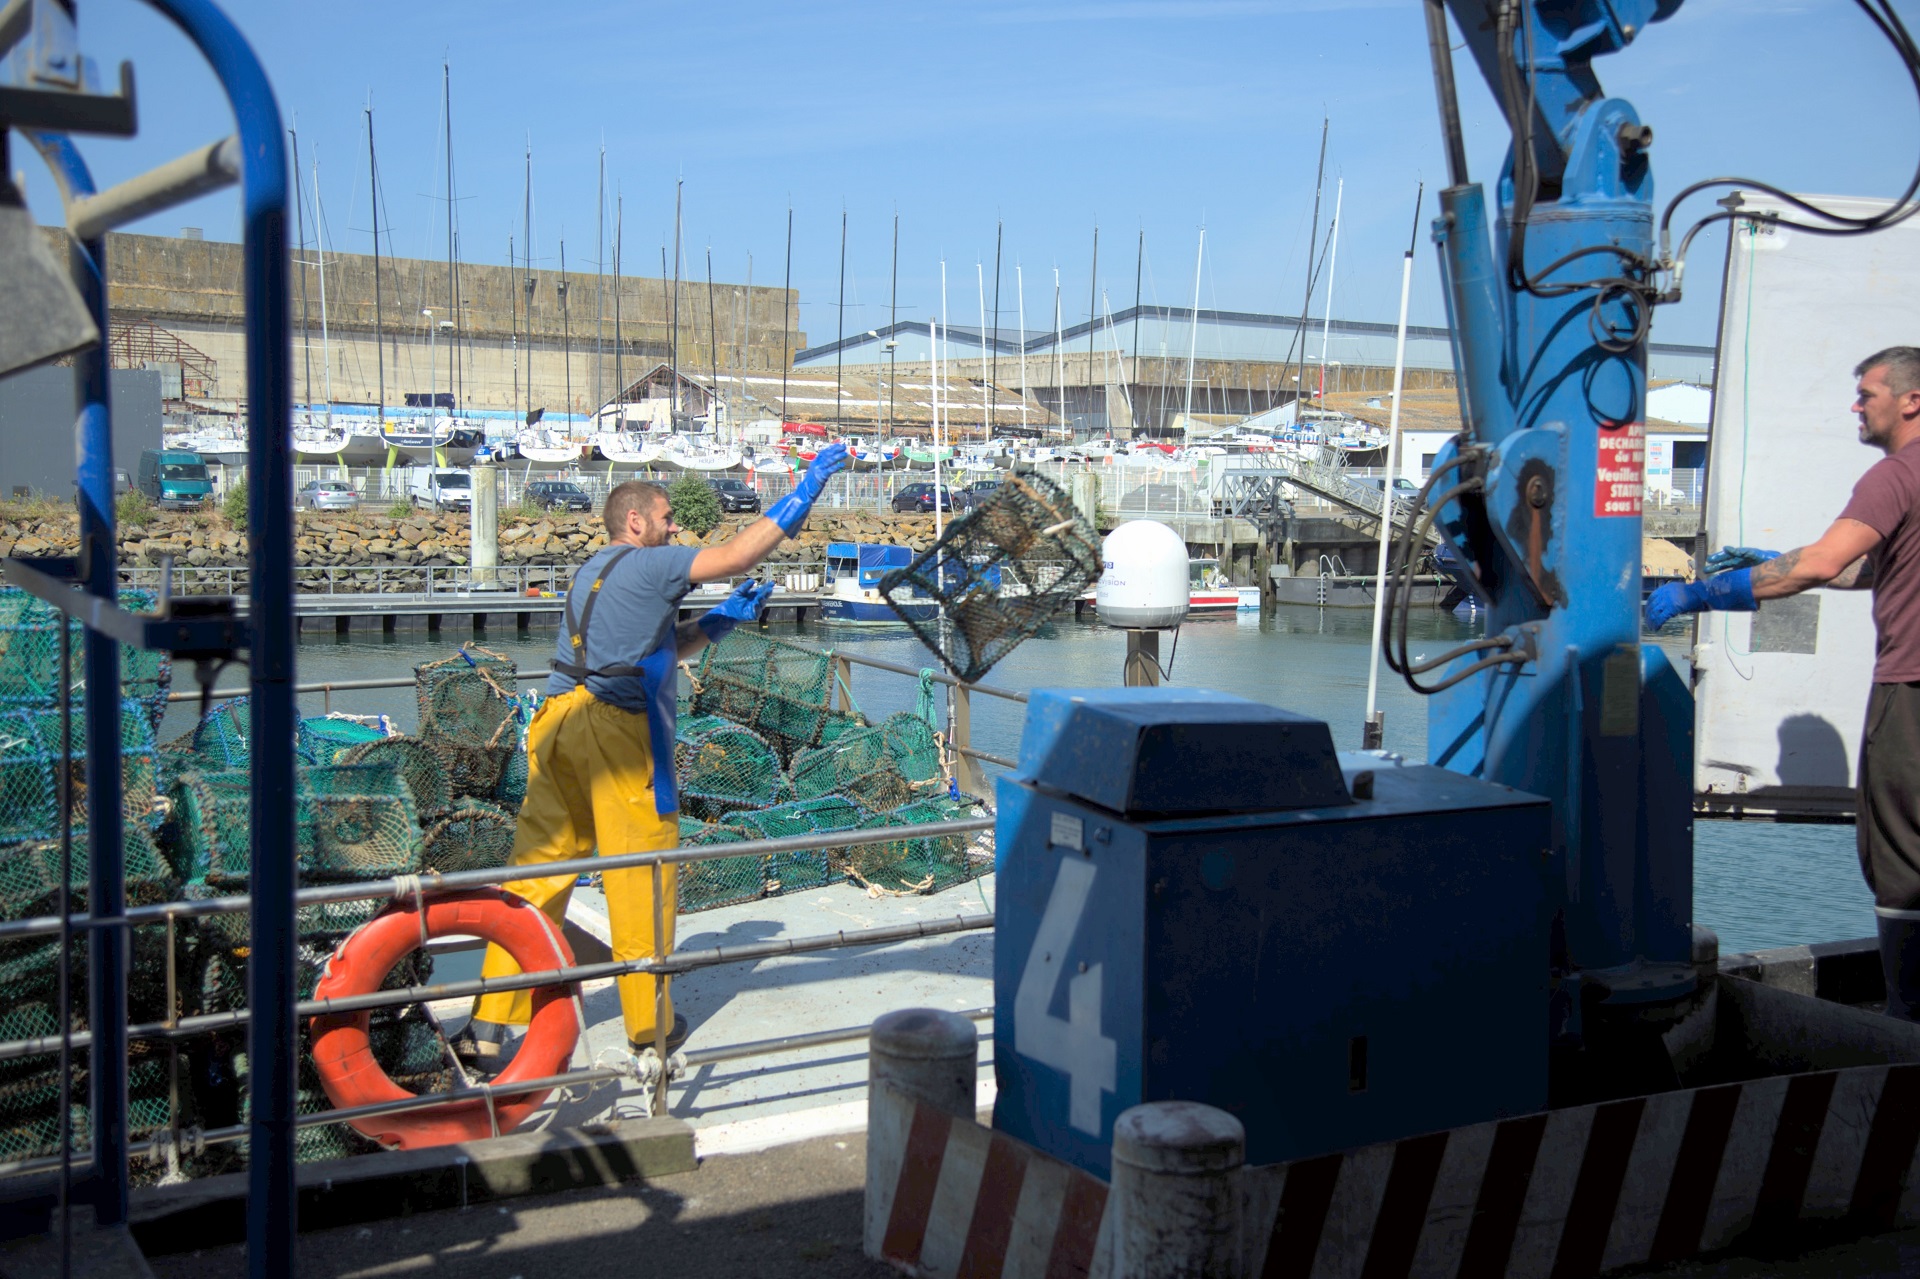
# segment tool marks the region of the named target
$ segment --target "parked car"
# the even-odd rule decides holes
[[[114,468],[114,493],[116,497],[123,495],[131,491],[133,486],[132,480],[128,471],[122,468]]]
[[[584,511],[592,509],[592,499],[579,485],[569,481],[555,480],[536,480],[526,484],[525,498],[544,509]]]
[[[955,490],[956,509],[964,511],[971,510],[986,501],[1005,481],[998,479],[977,480]]]
[[[719,501],[722,511],[729,514],[745,512],[758,513],[763,509],[760,494],[738,478],[728,477],[715,477],[708,481]]]
[[[416,507],[429,506],[438,511],[470,509],[472,496],[471,477],[465,470],[421,469],[416,471],[410,492],[411,503]]]
[[[352,510],[358,507],[360,499],[350,483],[337,480],[312,480],[303,485],[296,495],[296,505],[308,507],[317,510]]]
[[[892,498],[891,509],[897,513],[930,513],[934,512],[935,486],[929,482],[917,482],[904,487]],[[966,509],[965,499],[960,497],[951,487],[942,484],[939,491],[940,509],[947,512]]]
[[[1410,480],[1404,477],[1395,477],[1393,484],[1393,490],[1396,498],[1410,499],[1417,495],[1418,487]],[[1381,477],[1365,476],[1367,477],[1350,477],[1354,482],[1370,488],[1377,492],[1383,489],[1383,481]]]
[[[149,449],[142,452],[138,465],[137,488],[152,502],[163,509],[195,509],[213,493],[203,458],[197,452]]]

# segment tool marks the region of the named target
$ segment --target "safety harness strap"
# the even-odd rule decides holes
[[[613,677],[638,675],[639,667],[624,666],[592,670],[585,665],[587,632],[601,588],[613,568],[636,547],[624,546],[614,550],[600,569],[587,591],[584,608],[579,603],[578,577],[569,593],[566,614],[570,648],[575,660],[569,663],[554,659],[549,664],[553,670],[583,683],[589,675]]]

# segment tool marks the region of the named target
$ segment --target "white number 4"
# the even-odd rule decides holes
[[[1089,860],[1063,858],[1017,989],[1014,1007],[1014,1051],[1067,1075],[1070,1085],[1070,1126],[1096,1137],[1101,1133],[1100,1094],[1116,1090],[1117,1045],[1100,1031],[1104,965],[1094,964],[1068,979],[1068,1019],[1055,1018],[1049,1010],[1065,964],[1065,956],[1085,912],[1096,870]]]

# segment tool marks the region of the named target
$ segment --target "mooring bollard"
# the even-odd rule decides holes
[[[1242,1268],[1238,1172],[1245,1160],[1245,1132],[1240,1122],[1224,1111],[1194,1102],[1168,1101],[1137,1105],[1122,1113],[1115,1123],[1109,1211],[1114,1214],[1114,1279],[1240,1279]]]
[[[869,1050],[870,1084],[884,1082],[934,1108],[958,1118],[974,1119],[976,1110],[978,1031],[971,1020],[951,1012],[931,1009],[905,1009],[882,1015],[871,1026]]]
[[[908,1154],[909,1133],[920,1125],[913,1103],[969,1123],[976,1117],[978,1030],[970,1020],[952,1012],[928,1009],[905,1009],[883,1015],[871,1025],[869,1043],[868,1140],[864,1205],[863,1246],[869,1258],[883,1256],[894,1198]],[[903,1095],[882,1097],[883,1090]]]

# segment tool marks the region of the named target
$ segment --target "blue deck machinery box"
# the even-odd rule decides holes
[[[1147,1100],[1192,1099],[1234,1113],[1246,1127],[1249,1164],[1278,1162],[1545,1108],[1548,1097],[1548,991],[1554,858],[1545,799],[1377,753],[1337,755],[1325,723],[1223,694],[1164,689],[1040,690],[1030,699],[1018,770],[998,783],[994,1126],[1094,1174],[1108,1177],[1113,1123],[1124,1109]]]

